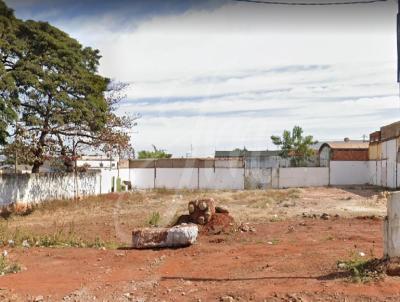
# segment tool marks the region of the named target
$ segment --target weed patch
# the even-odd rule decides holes
[[[2,275],[14,273],[21,271],[21,267],[16,263],[10,262],[6,256],[2,255],[1,257],[0,255],[0,275]]]
[[[337,267],[341,270],[348,273],[349,277],[349,281],[356,283],[365,283],[373,280],[377,280],[381,277],[385,270],[382,264],[384,260],[378,259],[365,259],[359,256],[353,256],[350,260],[342,261],[337,261]]]
[[[150,224],[148,225],[155,226],[159,226],[161,218],[161,216],[159,212],[153,212],[150,217],[148,223]]]

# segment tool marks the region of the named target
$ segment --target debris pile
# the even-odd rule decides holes
[[[189,216],[190,222],[195,223],[200,225],[204,225],[210,222],[214,214],[216,213],[215,202],[212,198],[208,198],[210,199],[202,199],[190,201],[188,205]]]
[[[173,247],[179,247],[188,246],[192,244],[196,241],[198,233],[198,226],[194,224],[180,224],[182,225],[175,226],[171,228],[141,228],[137,229],[132,232],[132,247],[138,249],[152,248]]]
[[[189,215],[184,215],[180,216],[176,224],[177,225],[184,223],[194,223],[200,225],[200,234],[219,234],[223,232],[226,232],[234,228],[234,221],[233,217],[229,215],[229,210],[222,206],[217,206],[213,198],[209,198],[207,199],[201,199],[193,200],[188,203],[188,207]]]
[[[141,228],[135,229],[132,233],[132,247],[138,249],[154,248],[173,247],[182,247],[191,245],[196,241],[199,231],[202,234],[218,234],[229,231],[234,229],[234,219],[230,216],[227,208],[220,206],[216,206],[213,198],[201,199],[193,200],[188,203],[188,210],[189,214],[180,216],[174,226],[169,228]],[[254,228],[250,228],[246,225],[252,233],[255,230]]]

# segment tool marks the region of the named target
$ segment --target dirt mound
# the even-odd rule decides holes
[[[234,229],[234,221],[233,217],[226,213],[217,213],[212,216],[212,220],[200,228],[200,234],[209,235],[219,234],[224,232],[228,232]]]
[[[211,235],[223,233],[232,231],[234,228],[234,218],[226,213],[215,213],[210,221],[204,225],[198,225],[199,227],[200,234],[205,235]],[[178,225],[184,223],[192,223],[189,215],[181,215],[177,221],[174,225]]]

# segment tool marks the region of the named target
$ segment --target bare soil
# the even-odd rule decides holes
[[[1,226],[11,232],[17,230],[37,235],[54,233],[58,229],[76,233],[87,240],[98,237],[108,242],[115,242],[121,249],[69,248],[28,248],[3,246],[0,250],[8,250],[9,258],[24,267],[22,273],[0,276],[0,301],[66,301],[220,301],[223,297],[229,301],[398,301],[400,293],[400,278],[386,276],[366,283],[354,283],[336,267],[338,261],[351,259],[362,252],[366,260],[382,256],[382,218],[386,211],[385,194],[376,188],[355,188],[318,188],[269,191],[221,191],[199,192],[183,191],[175,192],[163,190],[111,195],[85,199],[77,202],[65,201],[49,203],[26,216],[13,216],[1,222]],[[131,250],[125,247],[130,241],[130,234],[133,227],[146,225],[153,212],[161,213],[161,225],[173,224],[179,215],[186,214],[187,201],[200,197],[210,197],[215,199],[217,204],[228,207],[236,223],[234,228],[201,234],[196,244],[183,249]],[[243,232],[237,229],[240,223],[246,223],[256,231]],[[326,220],[319,217],[324,213],[330,214]]]

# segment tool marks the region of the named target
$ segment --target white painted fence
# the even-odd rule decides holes
[[[369,184],[372,180],[370,173],[370,165],[368,161],[330,161],[330,178],[329,185],[358,185]]]
[[[45,174],[24,174],[20,175],[8,174],[0,175],[0,206],[6,205],[12,203],[18,202],[23,204],[34,203],[39,203],[46,200],[64,199],[68,199],[81,196],[86,196],[100,194],[100,173],[87,173],[69,174],[47,173]]]
[[[109,193],[117,190],[117,179],[131,182],[133,188],[142,189],[164,188],[173,189],[223,189],[238,190],[260,188],[266,189],[273,188],[308,187],[335,185],[361,185],[365,184],[384,185],[393,182],[397,183],[400,178],[400,169],[398,168],[393,176],[385,171],[384,161],[331,161],[329,167],[287,168],[273,168],[261,171],[234,166],[194,168],[129,168],[117,170],[110,170],[104,169],[98,173],[66,174],[0,175],[0,206],[14,202],[29,203],[36,203],[51,199],[75,198],[74,197]],[[388,182],[387,176],[394,178]]]
[[[135,168],[133,169],[121,169],[119,175],[122,181],[130,181],[133,187],[139,189],[152,189],[156,188],[179,189],[225,189],[240,190],[244,189],[244,168]],[[108,174],[107,169],[101,173],[103,174]],[[107,178],[111,181],[110,177]]]
[[[329,184],[329,168],[321,167],[310,167],[306,168],[279,168],[279,188],[305,187],[309,187],[326,186]]]

